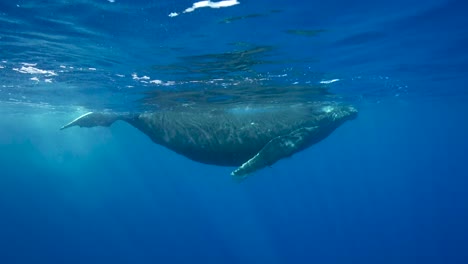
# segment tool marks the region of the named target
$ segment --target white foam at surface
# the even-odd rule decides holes
[[[152,80],[148,83],[157,84],[162,84],[162,81],[160,80]]]
[[[228,7],[239,4],[240,3],[236,0],[227,0],[216,2],[212,2],[208,0],[209,1],[202,1],[194,3],[193,6],[184,10],[184,13],[191,12],[193,12],[195,9],[200,8],[206,7],[215,8]]]
[[[36,68],[32,66],[23,66],[20,68],[13,68],[13,70],[21,73],[36,74],[42,74],[50,76],[54,76],[58,75],[53,71],[49,70],[44,70]]]
[[[30,63],[22,62],[24,63],[20,63],[25,66],[30,66],[34,67],[37,66],[37,63]]]
[[[333,79],[331,80],[324,80],[319,82],[322,84],[328,84],[333,83],[341,80],[339,79]]]
[[[139,77],[136,73],[132,73],[132,79],[135,80],[148,80],[151,78],[147,76],[146,75],[141,77]]]
[[[183,13],[187,13],[192,12],[199,8],[209,7],[210,8],[219,8],[228,7],[240,4],[241,3],[237,0],[225,0],[217,2],[213,2],[209,0],[207,0],[203,1],[196,2],[191,6],[193,7],[186,8],[183,12]],[[171,12],[168,17],[174,17],[179,15],[179,14],[175,12]]]
[[[39,79],[37,77],[34,77],[30,78],[30,80],[39,82]]]

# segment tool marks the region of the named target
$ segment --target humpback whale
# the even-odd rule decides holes
[[[82,127],[109,126],[118,120],[125,121],[147,135],[152,141],[188,158],[194,161],[213,165],[238,167],[230,174],[241,180],[253,172],[273,164],[279,160],[290,156],[309,147],[325,138],[346,121],[356,118],[357,110],[352,106],[332,101],[318,101],[295,104],[288,104],[244,105],[240,104],[214,108],[202,107],[196,108],[190,107],[167,110],[160,109],[154,111],[138,113],[88,112],[65,125],[61,129],[77,126]]]

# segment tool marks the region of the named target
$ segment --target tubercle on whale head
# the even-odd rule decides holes
[[[339,121],[343,122],[356,119],[358,115],[358,113],[357,109],[352,106],[343,106],[336,110],[337,111],[333,114],[333,118],[336,120],[341,120]]]
[[[356,108],[352,106],[348,106],[346,111],[348,112],[348,116],[347,119],[349,120],[353,120],[357,118],[358,114],[358,110]]]
[[[322,105],[321,111],[330,117],[335,120],[344,120],[342,121],[351,120],[357,118],[358,113],[357,109],[353,106],[349,105],[335,104],[327,104],[323,106]]]

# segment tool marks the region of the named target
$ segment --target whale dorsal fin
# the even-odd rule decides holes
[[[236,180],[241,180],[248,176],[251,173],[255,171],[271,165],[283,158],[289,157],[304,148],[310,136],[316,133],[319,127],[315,126],[313,127],[306,127],[295,130],[287,135],[279,136],[271,140],[253,157],[247,161],[231,173],[231,175],[236,177]]]
[[[67,124],[60,128],[60,130],[61,130],[74,126],[86,127],[103,126],[109,126],[114,122],[117,120],[122,119],[122,116],[119,115],[114,113],[105,113],[89,112],[85,114],[84,114]]]

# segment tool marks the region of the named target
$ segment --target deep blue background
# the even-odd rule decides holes
[[[70,263],[128,262],[152,263],[160,261],[167,263],[208,261],[230,263],[268,261],[275,263],[307,263],[314,261],[325,263],[374,262],[397,263],[413,263],[423,261],[439,263],[462,263],[467,257],[467,172],[465,160],[467,125],[460,122],[459,115],[465,108],[465,103],[453,99],[449,104],[433,101],[405,104],[392,103],[368,105],[362,108],[358,119],[342,127],[331,136],[314,147],[259,173],[241,184],[234,183],[228,176],[230,170],[195,163],[151,143],[149,139],[127,124],[119,123],[109,130],[102,128],[74,131],[72,135],[63,135],[53,126],[54,118],[39,132],[26,118],[3,120],[1,126],[14,128],[1,136],[10,140],[9,144],[2,143],[2,170],[0,204],[2,211],[1,241],[2,259],[12,260]]]
[[[79,8],[93,6],[97,11],[77,16],[82,25],[93,25],[97,32],[110,32],[117,22],[120,29],[110,36],[98,34],[96,43],[81,43],[94,48],[72,59],[42,50],[28,60],[60,64],[65,62],[98,65],[110,71],[132,73],[157,62],[174,60],[172,52],[153,52],[148,43],[184,47],[184,55],[195,55],[199,51],[222,50],[233,40],[281,46],[279,53],[288,58],[310,58],[319,61],[303,66],[327,72],[344,80],[332,89],[353,98],[360,112],[358,119],[347,123],[319,144],[256,174],[241,184],[236,183],[228,176],[232,169],[198,164],[154,144],[143,134],[125,123],[117,123],[112,127],[58,131],[59,127],[77,114],[10,106],[2,101],[0,130],[0,263],[439,263],[468,263],[468,178],[467,65],[468,27],[465,1],[392,1],[388,3],[369,1],[290,2],[286,1],[242,1],[239,6],[219,10],[205,9],[176,17],[177,23],[167,18],[167,14],[191,6],[191,1],[181,1],[176,4],[145,1],[119,1],[114,4],[126,4],[123,12],[103,12],[106,1],[80,1],[83,5],[74,7],[61,2],[60,8],[36,11],[46,13],[55,10],[61,14],[79,14]],[[260,18],[245,19],[225,25],[214,23],[226,17],[268,12],[280,8],[281,13]],[[316,38],[285,34],[284,29],[322,29],[328,31]],[[5,45],[0,54],[9,61],[24,61],[21,45],[14,49]],[[13,17],[33,19],[3,1],[0,11]],[[6,79],[6,69],[0,69],[1,82],[13,82]],[[41,23],[27,26],[32,31],[46,26]],[[117,63],[107,66],[103,62],[111,58]],[[198,33],[209,35],[204,38],[193,37]],[[55,57],[56,61],[45,60],[49,56]],[[73,98],[63,97],[64,104]]]

